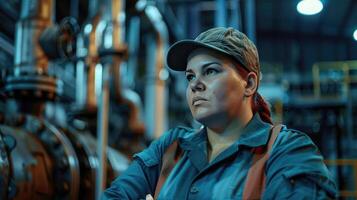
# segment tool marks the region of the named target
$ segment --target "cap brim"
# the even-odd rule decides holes
[[[201,48],[206,48],[214,50],[216,50],[222,53],[223,53],[227,54],[222,50],[213,46],[202,43],[197,41],[191,40],[182,40],[180,41],[175,43],[169,48],[166,59],[167,65],[169,68],[175,71],[184,71],[186,70],[188,58],[191,53],[195,50]]]

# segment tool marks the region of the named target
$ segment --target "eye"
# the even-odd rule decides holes
[[[207,68],[205,72],[205,75],[213,75],[218,73],[218,70],[213,68]]]
[[[191,81],[196,77],[192,74],[186,74],[186,78],[189,83]]]

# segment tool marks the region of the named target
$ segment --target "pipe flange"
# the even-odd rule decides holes
[[[5,93],[8,97],[13,98],[31,98],[47,100],[52,100],[57,96],[55,95],[62,92],[61,83],[60,85],[56,78],[50,76],[44,75],[33,75],[27,74],[29,75],[11,76],[7,77],[4,88]]]
[[[83,131],[77,131],[71,128],[62,131],[66,134],[66,135],[71,141],[73,145],[77,155],[79,162],[81,175],[80,182],[80,199],[94,199],[95,193],[95,188],[96,172],[97,166],[98,160],[97,162],[96,148],[94,148],[88,140],[93,137],[89,132]],[[92,140],[95,142],[95,139]],[[82,139],[85,138],[85,140]]]
[[[53,156],[55,165],[54,170],[54,178],[58,184],[55,185],[57,186],[55,189],[59,195],[65,199],[74,199],[78,198],[79,184],[80,177],[79,176],[80,171],[78,159],[72,145],[67,137],[60,131],[57,128],[45,121],[44,122],[45,127],[46,125],[46,130],[38,133],[39,137],[44,143],[48,150],[51,155]]]
[[[107,56],[117,56],[121,57],[125,59],[128,57],[128,51],[127,46],[124,45],[117,49],[111,48],[107,49],[103,48],[101,48],[97,51],[99,51],[98,53],[100,58],[103,58]]]

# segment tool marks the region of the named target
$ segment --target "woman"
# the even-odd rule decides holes
[[[257,92],[260,80],[260,70],[258,54],[255,45],[242,33],[232,28],[214,28],[200,34],[195,40],[185,40],[175,43],[169,50],[167,57],[167,64],[171,69],[185,72],[188,83],[187,92],[187,101],[194,118],[204,126],[200,130],[178,127],[170,130],[157,140],[152,143],[150,147],[134,156],[134,160],[128,170],[114,181],[104,194],[104,198],[113,199],[145,199],[146,195],[151,195],[158,199],[292,199],[319,199],[336,198],[336,188],[317,148],[306,134],[285,127],[273,126],[269,109],[265,101]],[[170,157],[166,152],[175,152],[182,152]],[[170,165],[170,161],[177,161]]]

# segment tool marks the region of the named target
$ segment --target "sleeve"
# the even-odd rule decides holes
[[[263,195],[263,199],[308,199],[312,200],[319,199],[335,199],[337,196],[337,191],[336,186],[328,170],[318,149],[306,134],[294,130],[284,129],[279,135],[273,146],[272,152],[266,166],[266,187]]]
[[[134,159],[126,171],[114,180],[109,188],[105,190],[102,196],[102,199],[118,199],[122,200],[141,199],[145,199],[145,196],[148,194],[154,195],[154,193],[160,172],[161,166],[161,158],[165,151],[167,147],[171,144],[181,135],[185,134],[187,131],[187,129],[181,127],[177,127],[168,131],[164,134],[158,139],[151,143],[151,145],[146,149],[139,153],[134,155]]]
[[[115,200],[145,199],[146,194],[152,194],[152,187],[154,184],[159,172],[158,170],[158,166],[148,166],[138,159],[134,159],[128,169],[120,176],[114,180],[109,188],[105,190],[102,196],[102,200],[108,200],[106,199]]]

